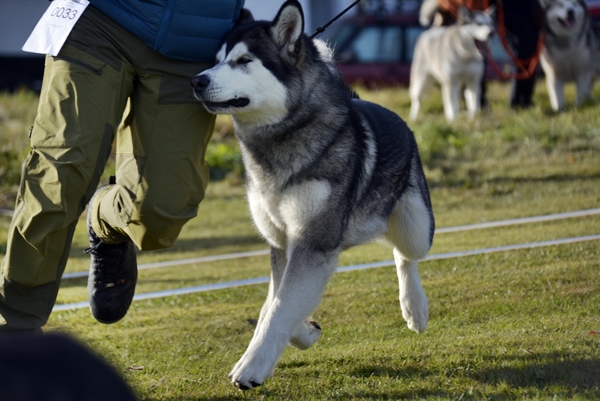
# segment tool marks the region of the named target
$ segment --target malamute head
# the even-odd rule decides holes
[[[468,31],[469,35],[473,37],[477,44],[488,44],[495,32],[495,26],[493,17],[495,12],[495,6],[493,5],[483,11],[471,11],[464,6],[459,7],[457,23]]]
[[[284,3],[273,21],[255,21],[247,10],[233,30],[229,33],[217,56],[217,65],[199,74],[192,81],[194,96],[201,101],[209,112],[216,114],[231,114],[237,123],[252,125],[267,125],[280,122],[295,108],[312,80],[317,81],[324,71],[332,69],[332,53],[323,42],[316,40],[312,41],[304,33],[304,16],[300,3],[295,0],[289,0]]]
[[[544,9],[545,21],[546,29],[554,35],[560,37],[570,37],[578,35],[586,21],[588,12],[584,0],[540,0],[540,4]]]

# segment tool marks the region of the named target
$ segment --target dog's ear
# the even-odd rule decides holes
[[[282,6],[271,25],[271,34],[275,42],[280,49],[283,49],[286,45],[288,52],[292,54],[297,53],[300,47],[299,40],[304,30],[304,17],[301,5],[297,0],[287,0]]]
[[[484,10],[485,13],[492,18],[493,18],[496,12],[496,6],[495,4],[491,4],[486,10]]]
[[[253,22],[254,18],[251,12],[247,9],[243,8],[240,12],[240,14],[238,18],[235,23],[236,26],[239,25],[249,22]]]
[[[542,8],[545,9],[549,7],[553,1],[551,0],[539,0],[539,3]]]
[[[463,24],[471,21],[472,17],[471,18],[471,13],[468,8],[463,5],[461,5],[458,9],[457,18],[458,22]]]

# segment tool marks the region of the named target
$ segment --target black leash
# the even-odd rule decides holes
[[[322,26],[317,28],[315,32],[310,37],[310,39],[312,39],[319,34],[320,34],[325,31],[325,29],[338,19],[357,4],[362,0],[357,0],[349,6],[340,13],[326,24]]]

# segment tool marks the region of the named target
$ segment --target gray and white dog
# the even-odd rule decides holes
[[[592,26],[587,8],[584,0],[539,0],[544,10],[544,23],[545,41],[540,59],[541,65],[546,76],[547,84],[552,109],[558,111],[565,108],[564,85],[568,82],[575,82],[577,89],[577,105],[581,104],[586,98],[591,98],[594,81],[600,74],[600,27]]]
[[[420,100],[424,91],[429,87],[431,83],[437,81],[441,87],[445,116],[448,121],[452,121],[458,116],[461,92],[464,88],[464,95],[469,116],[471,119],[480,109],[481,80],[485,72],[484,58],[480,51],[482,47],[487,45],[495,30],[492,16],[495,10],[494,5],[485,11],[470,11],[462,5],[459,10],[457,23],[449,26],[433,26],[421,34],[416,43],[411,69],[409,90],[411,101],[410,120],[416,120],[420,109]]]
[[[270,245],[272,270],[267,299],[261,310],[254,335],[246,351],[230,373],[231,382],[240,389],[249,389],[261,385],[272,373],[280,356],[288,343],[302,350],[310,347],[320,337],[321,327],[309,317],[319,304],[328,281],[335,271],[340,251],[378,238],[392,245],[397,267],[401,310],[409,328],[419,333],[425,330],[428,320],[428,301],[420,282],[417,262],[426,256],[433,240],[434,222],[428,189],[413,133],[396,114],[380,106],[353,98],[333,66],[331,52],[321,40],[311,40],[304,32],[304,15],[299,1],[291,0],[284,3],[273,21],[255,21],[249,16],[230,32],[217,56],[217,65],[193,77],[192,84],[195,95],[211,113],[232,115],[246,170],[248,201],[255,224]]]

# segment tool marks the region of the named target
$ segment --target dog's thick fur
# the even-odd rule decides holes
[[[451,122],[458,116],[460,93],[463,89],[468,112],[471,119],[480,110],[481,82],[485,69],[484,59],[478,48],[478,42],[485,46],[495,31],[492,16],[494,12],[493,6],[485,11],[470,11],[464,7],[460,7],[458,23],[448,26],[434,26],[423,32],[416,42],[410,77],[410,85],[411,109],[409,117],[412,121],[417,118],[420,108],[420,100],[423,93],[433,80],[438,81],[441,87],[446,119]]]
[[[577,89],[577,104],[579,105],[587,98],[591,98],[594,81],[600,74],[600,27],[592,25],[586,5],[584,0],[540,0],[540,4],[544,9],[544,23],[545,41],[540,58],[540,62],[546,77],[547,85],[552,109],[558,111],[565,108],[564,85],[568,82],[575,82]]]
[[[270,245],[272,271],[268,295],[260,314],[254,335],[245,353],[230,373],[231,382],[240,389],[249,389],[259,385],[271,374],[287,343],[304,350],[319,338],[321,327],[309,318],[320,302],[326,284],[335,270],[340,252],[349,247],[380,238],[392,245],[397,266],[401,310],[409,328],[419,333],[425,330],[428,320],[428,301],[419,280],[417,261],[427,255],[433,238],[434,224],[428,189],[413,134],[399,117],[385,108],[353,98],[331,63],[331,52],[322,41],[309,39],[304,33],[304,18],[300,4],[295,0],[283,4],[274,21],[248,21],[240,23],[228,36],[217,58],[217,65],[193,78],[194,94],[210,112],[232,115],[246,170],[249,205],[255,224]]]

